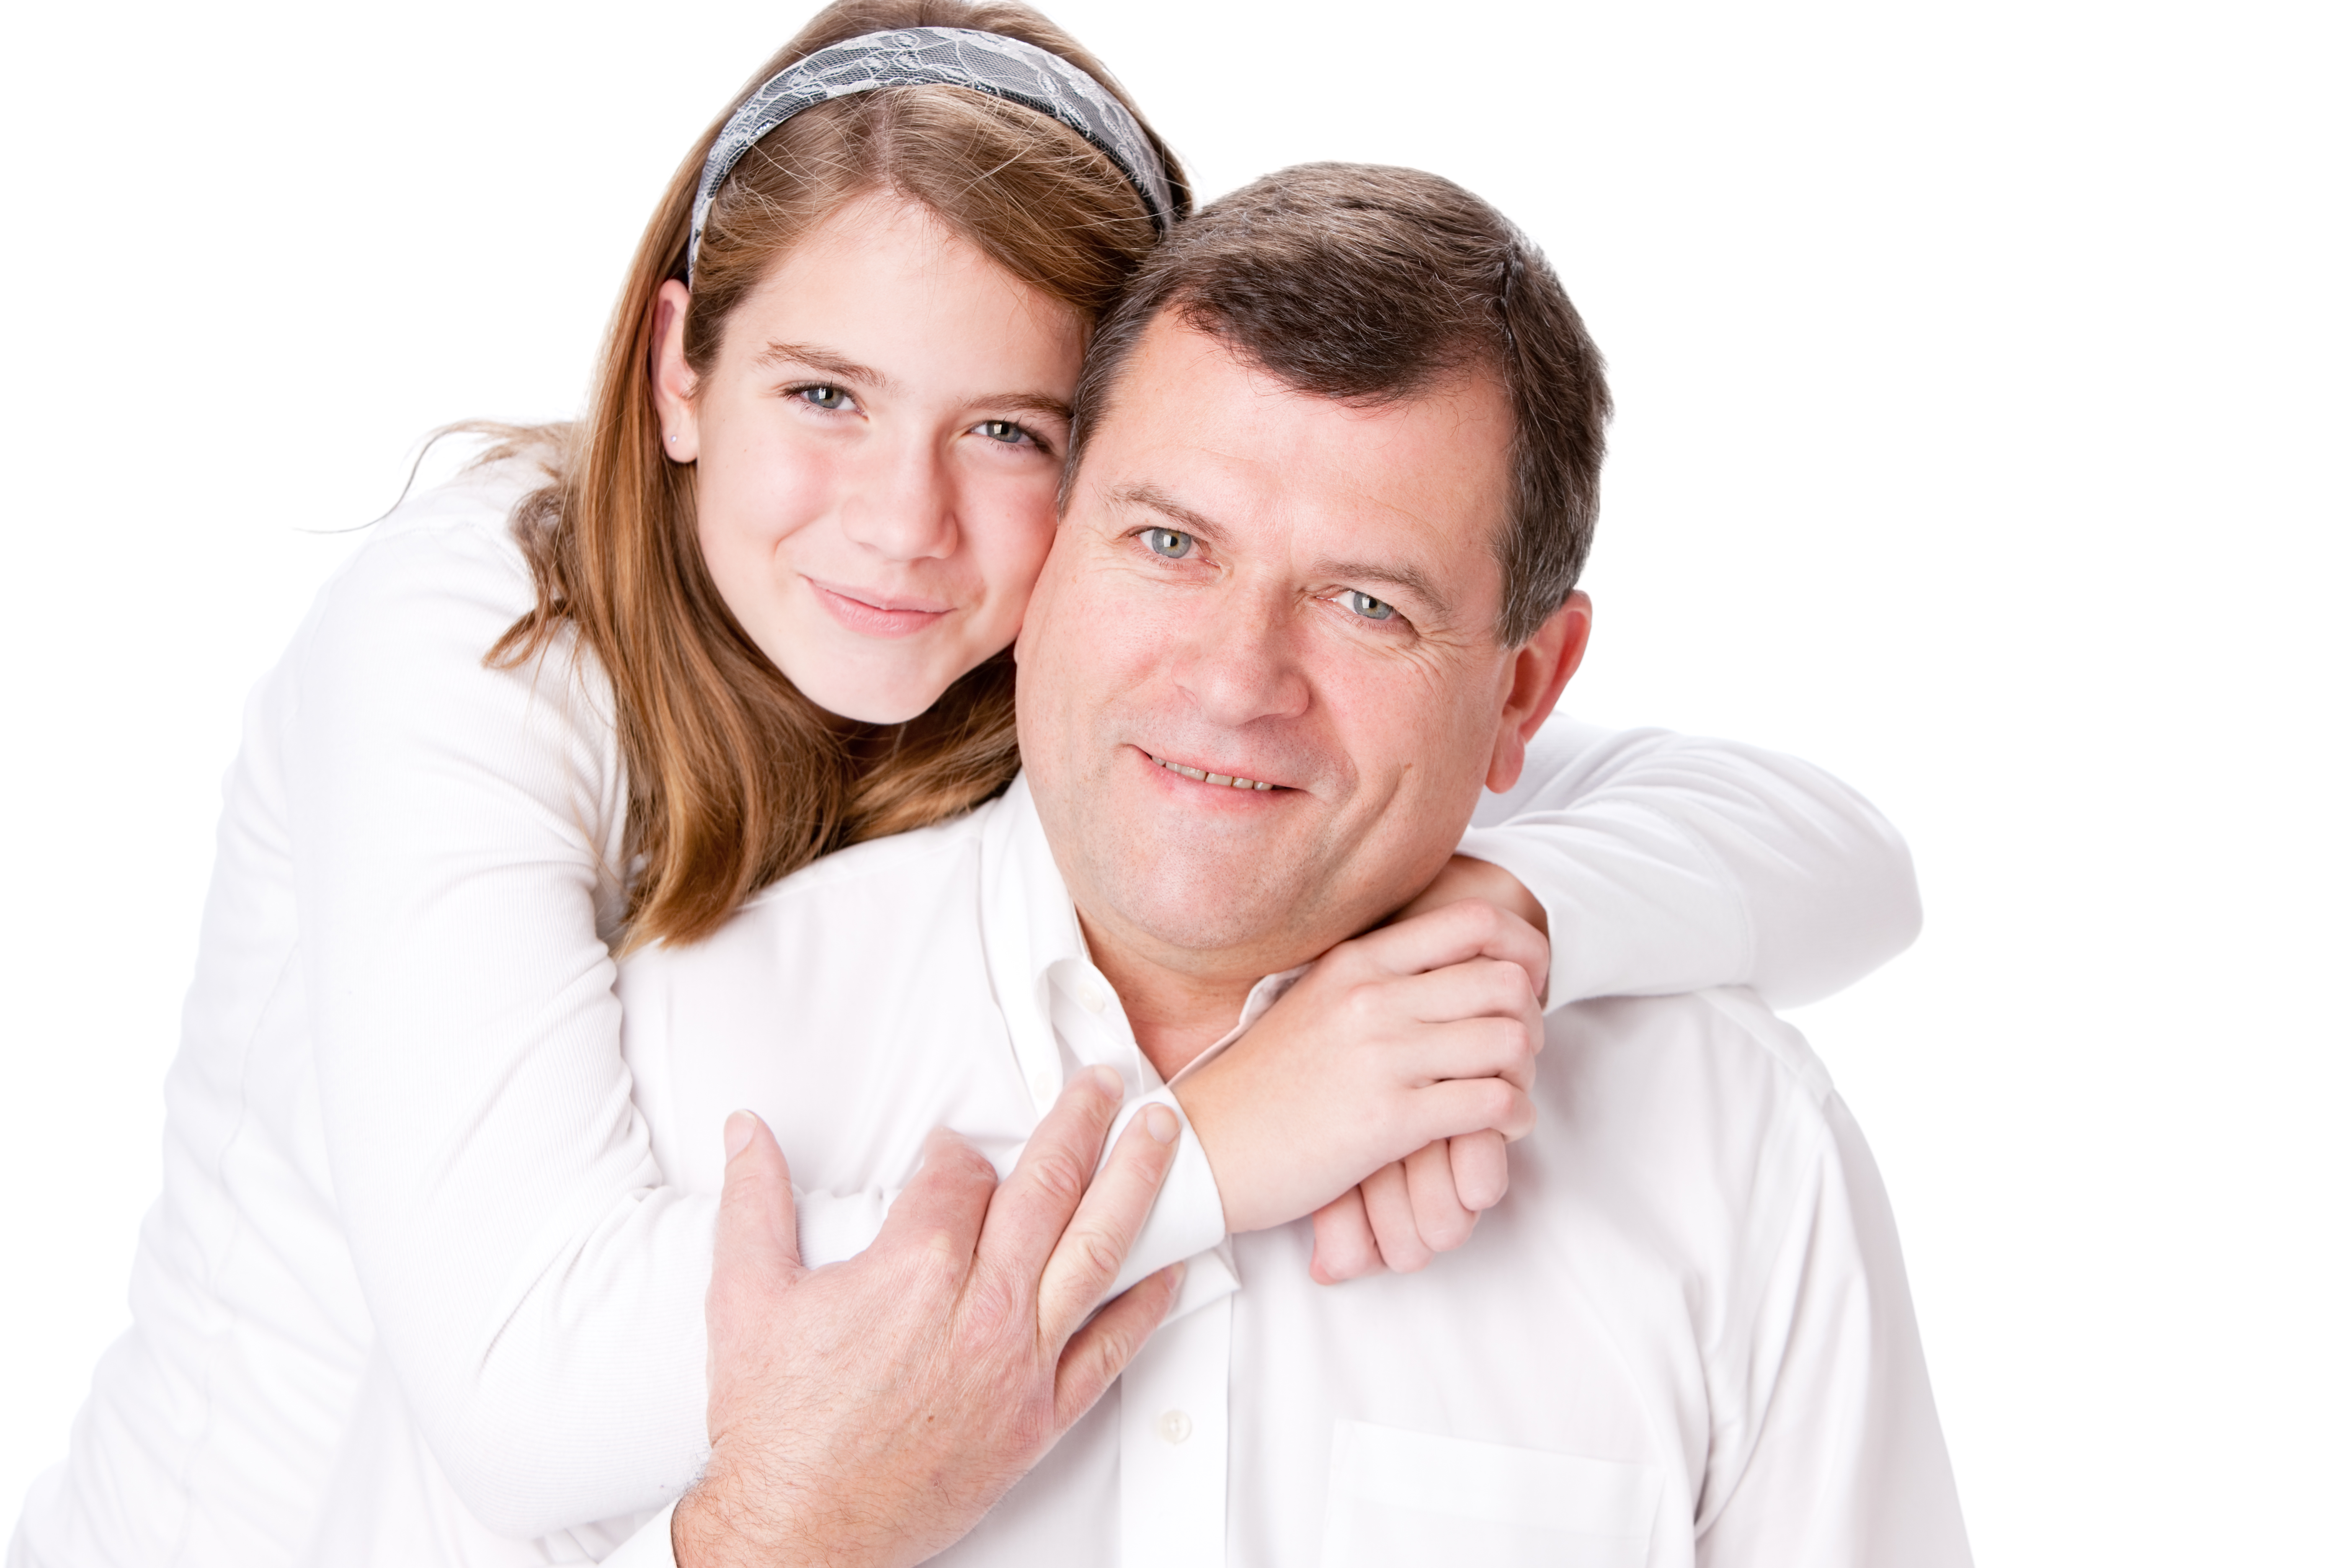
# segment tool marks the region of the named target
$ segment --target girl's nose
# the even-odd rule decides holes
[[[954,493],[944,454],[929,440],[910,440],[870,452],[870,467],[851,488],[843,510],[843,529],[848,539],[889,560],[905,561],[948,557],[959,547]]]

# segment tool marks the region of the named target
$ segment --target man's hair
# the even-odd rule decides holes
[[[1076,478],[1090,437],[1108,413],[1121,372],[1152,321],[1170,310],[1297,392],[1372,406],[1408,400],[1458,374],[1499,374],[1513,407],[1513,513],[1496,542],[1506,590],[1496,634],[1507,646],[1519,646],[1567,599],[1590,552],[1610,402],[1601,358],[1552,269],[1532,244],[1488,204],[1445,179],[1407,168],[1325,163],[1279,170],[1218,201],[1184,224],[1143,266],[1096,336],[1076,395],[1066,487]]]

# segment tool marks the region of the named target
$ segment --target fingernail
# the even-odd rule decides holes
[[[740,1110],[729,1115],[724,1126],[724,1141],[725,1157],[730,1161],[743,1151],[751,1140],[758,1122],[757,1117],[751,1111]]]
[[[1097,1087],[1115,1100],[1124,1099],[1124,1086],[1120,1076],[1113,1069],[1102,1065],[1097,1065],[1088,1069]]]
[[[1171,1266],[1171,1286],[1176,1289],[1181,1290],[1188,1271],[1189,1266],[1187,1262],[1180,1261]]]
[[[1146,1129],[1156,1141],[1164,1145],[1171,1143],[1176,1140],[1180,1130],[1178,1120],[1172,1111],[1164,1105],[1154,1104],[1144,1110],[1143,1118]]]

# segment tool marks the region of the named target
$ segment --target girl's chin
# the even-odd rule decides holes
[[[831,714],[845,721],[873,724],[898,724],[928,711],[956,681],[1002,651],[1002,647],[948,647],[942,638],[877,639],[836,635],[821,639],[827,647],[793,648],[796,658],[776,661],[804,696]]]
[[[819,679],[804,680],[793,676],[794,683],[806,697],[831,714],[845,721],[873,724],[896,724],[915,718],[934,705],[956,677],[929,667],[896,671],[827,669]]]

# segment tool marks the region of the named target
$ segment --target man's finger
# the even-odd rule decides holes
[[[765,1121],[749,1110],[737,1110],[726,1120],[724,1134],[727,1157],[714,1237],[714,1257],[746,1277],[768,1282],[788,1282],[801,1272],[795,1203],[784,1158]]]
[[[1468,1240],[1476,1222],[1476,1215],[1460,1201],[1455,1190],[1448,1142],[1436,1141],[1410,1154],[1403,1163],[1408,1195],[1419,1237],[1433,1252],[1453,1251]]]
[[[874,1247],[905,1247],[936,1253],[949,1267],[941,1277],[960,1280],[967,1274],[997,1180],[993,1167],[965,1138],[942,1128],[928,1137],[922,1163],[887,1215]]]
[[[1455,1194],[1465,1206],[1475,1213],[1493,1207],[1507,1194],[1508,1184],[1508,1159],[1505,1141],[1499,1132],[1490,1131],[1456,1136],[1449,1140],[1449,1155]]]
[[[1150,1104],[1131,1120],[1091,1184],[1048,1258],[1038,1289],[1038,1328],[1047,1345],[1060,1345],[1097,1305],[1115,1281],[1173,1163],[1181,1124],[1175,1113],[1163,1105]]]
[[[1076,1074],[1029,1139],[1013,1173],[990,1205],[978,1251],[990,1267],[1001,1268],[1027,1281],[1038,1280],[1093,1179],[1106,1136],[1124,1093],[1117,1073],[1098,1065]]]
[[[1173,1304],[1182,1281],[1186,1265],[1178,1263],[1155,1273],[1107,1304],[1092,1321],[1073,1336],[1059,1359],[1055,1389],[1055,1410],[1060,1430],[1065,1430],[1087,1411],[1131,1360]]]
[[[1367,1216],[1378,1242],[1384,1265],[1397,1273],[1417,1272],[1430,1262],[1433,1254],[1422,1239],[1412,1211],[1402,1163],[1395,1163],[1373,1172],[1361,1184]]]
[[[1309,1276],[1318,1284],[1335,1285],[1378,1270],[1381,1266],[1378,1246],[1365,1212],[1361,1187],[1351,1187],[1313,1215],[1313,1243]]]

